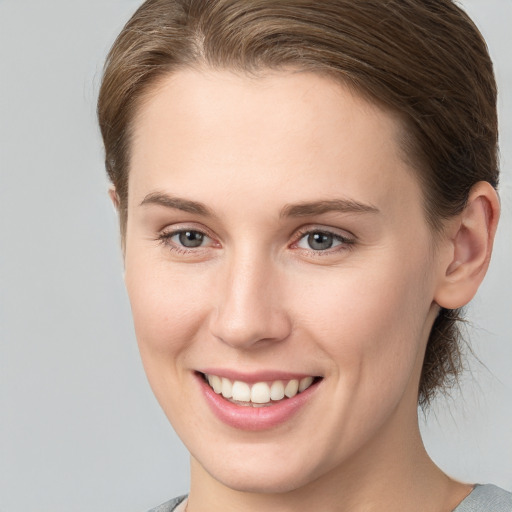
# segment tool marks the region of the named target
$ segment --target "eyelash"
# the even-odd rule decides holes
[[[299,230],[291,247],[301,250],[297,246],[306,237],[317,234],[330,236],[335,241],[339,242],[339,244],[324,250],[304,249],[303,250],[316,257],[328,256],[343,251],[352,250],[356,242],[355,238],[347,237],[328,229],[310,227],[306,227]]]
[[[295,250],[303,250],[315,256],[321,256],[328,255],[339,252],[352,249],[356,241],[355,239],[343,236],[327,229],[318,229],[307,227],[298,231],[295,237],[295,241],[290,246]],[[176,229],[169,231],[164,231],[157,236],[157,241],[169,250],[178,254],[188,255],[195,254],[199,251],[208,248],[204,246],[193,247],[189,248],[178,245],[170,241],[174,237],[189,232],[198,234],[213,241],[212,237],[200,229],[195,229],[185,228],[183,229]],[[304,238],[315,234],[326,235],[333,238],[333,240],[339,242],[339,244],[324,250],[305,249],[297,246]]]
[[[200,229],[183,228],[185,229],[176,229],[169,231],[164,231],[159,234],[156,240],[167,249],[178,254],[188,255],[192,253],[195,254],[202,249],[204,250],[206,248],[203,246],[199,246],[195,248],[189,248],[182,246],[178,245],[170,240],[174,237],[188,232],[193,233],[197,233],[208,239],[212,240],[214,239],[202,230]]]

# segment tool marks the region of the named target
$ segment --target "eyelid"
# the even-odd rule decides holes
[[[326,226],[320,225],[312,224],[310,225],[306,225],[301,227],[296,230],[293,236],[295,242],[304,237],[304,235],[318,232],[332,235],[348,241],[356,242],[356,236],[347,230],[333,227]]]
[[[178,222],[176,223],[167,225],[161,229],[159,229],[157,234],[158,236],[171,233],[175,233],[174,234],[187,231],[196,231],[201,233],[210,238],[214,239],[218,238],[211,230],[205,226],[199,223],[193,222]]]

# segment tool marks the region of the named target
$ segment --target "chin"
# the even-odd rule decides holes
[[[296,470],[292,472],[260,471],[255,471],[247,470],[242,474],[236,474],[230,470],[226,471],[220,471],[216,469],[215,474],[211,473],[212,477],[225,486],[231,489],[239,492],[263,494],[281,494],[291,492],[304,486],[309,480],[306,475],[298,475]]]
[[[195,459],[197,463],[214,479],[221,484],[231,489],[239,492],[265,494],[278,494],[287,493],[303,487],[317,479],[322,472],[314,469],[311,464],[307,464],[303,461],[299,463],[292,457],[288,458],[281,458],[277,462],[273,456],[266,460],[256,460],[242,456],[237,462],[229,461],[221,456],[218,458],[214,457],[204,461]]]

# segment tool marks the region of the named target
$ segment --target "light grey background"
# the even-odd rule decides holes
[[[140,512],[188,489],[188,465],[186,453],[166,421],[148,387],[138,358],[122,276],[115,215],[107,198],[100,139],[95,123],[95,103],[103,60],[113,39],[140,2],[133,0],[0,0],[0,511],[79,512],[83,511]],[[452,401],[440,400],[429,416],[423,429],[427,447],[436,461],[450,473],[469,482],[493,482],[512,490],[512,121],[511,0],[467,0],[463,2],[487,38],[499,80],[503,179],[501,187],[503,214],[491,270],[469,313],[475,327],[471,329],[472,346],[484,365],[475,364]]]

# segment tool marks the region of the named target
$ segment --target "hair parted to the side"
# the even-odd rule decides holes
[[[399,115],[403,122],[403,134],[400,143],[405,157],[417,173],[424,192],[426,217],[434,233],[442,229],[443,221],[463,210],[471,187],[479,181],[487,181],[496,188],[498,183],[496,88],[492,63],[482,36],[466,13],[450,0],[230,0],[147,0],[136,12],[121,32],[108,55],[98,101],[98,115],[106,152],[106,169],[118,193],[121,231],[123,239],[127,221],[128,178],[130,163],[130,135],[133,120],[144,97],[158,81],[180,68],[209,67],[252,73],[263,72],[267,69],[294,68],[328,75]],[[419,403],[426,406],[435,394],[457,377],[461,365],[459,319],[459,310],[442,310],[433,326],[426,352],[419,390]]]

